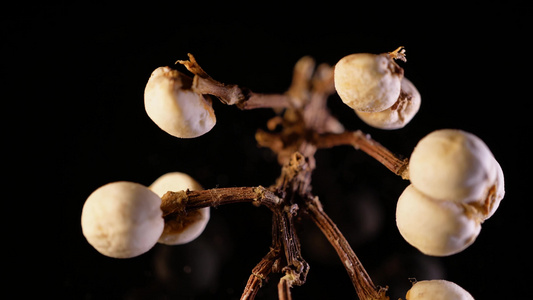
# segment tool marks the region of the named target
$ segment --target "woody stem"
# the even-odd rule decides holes
[[[365,269],[345,238],[335,224],[322,209],[320,202],[316,199],[312,202],[308,204],[307,211],[311,218],[335,249],[349,276],[354,286],[359,299],[364,300],[385,300],[389,298],[385,295],[387,289],[375,286]]]
[[[352,132],[347,131],[342,133],[336,134],[330,133],[318,135],[315,138],[315,143],[318,148],[329,148],[341,145],[351,145],[358,150],[361,150],[375,159],[397,175],[401,176],[404,179],[408,179],[408,159],[403,159],[386,148],[366,134],[359,130]]]
[[[261,186],[256,187],[245,187],[223,188],[218,188],[199,191],[178,191],[176,192],[170,191],[163,195],[162,200],[161,209],[164,217],[171,214],[194,210],[206,207],[215,207],[222,205],[236,203],[253,203],[259,205],[265,205],[273,210],[282,200],[269,190]]]

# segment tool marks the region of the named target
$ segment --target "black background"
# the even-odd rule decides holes
[[[476,243],[458,255],[442,258],[425,257],[401,239],[394,222],[395,201],[408,182],[401,180],[362,152],[346,147],[318,151],[313,187],[327,211],[347,237],[376,284],[389,286],[391,299],[403,298],[412,278],[421,279],[446,278],[464,287],[477,299],[527,298],[532,266],[527,244],[531,237],[529,151],[531,98],[530,91],[531,71],[525,6],[519,2],[482,2],[466,5],[406,4],[335,3],[330,1],[316,4],[219,4],[175,2],[171,5],[152,3],[139,5],[39,4],[8,8],[2,14],[4,114],[4,137],[9,141],[5,158],[7,178],[6,216],[19,220],[6,228],[8,253],[9,287],[22,282],[27,288],[17,290],[22,296],[34,293],[67,299],[239,299],[252,268],[267,253],[270,242],[270,211],[248,205],[236,205],[212,209],[210,222],[202,237],[185,246],[158,246],[142,256],[126,260],[111,259],[97,253],[83,238],[79,221],[84,201],[93,190],[110,181],[127,180],[148,185],[165,172],[178,171],[190,174],[206,188],[273,184],[280,170],[270,150],[257,148],[253,133],[275,114],[269,110],[243,111],[216,103],[217,124],[211,132],[197,139],[179,140],[160,130],[144,113],[143,90],[150,73],[159,66],[170,65],[192,52],[205,70],[218,81],[240,84],[258,92],[281,93],[289,87],[294,63],[303,55],[311,55],[320,63],[334,64],[343,56],[357,52],[384,53],[405,45],[408,62],[400,64],[422,95],[422,109],[408,126],[398,131],[384,131],[367,127],[334,95],[328,104],[348,130],[362,129],[394,152],[408,156],[420,138],[438,128],[458,128],[477,134],[490,148],[504,169],[507,193],[497,213],[485,222]],[[311,266],[306,285],[292,288],[294,299],[356,299],[355,291],[334,251],[311,223],[303,220],[301,232],[303,254]],[[260,291],[257,299],[276,299],[277,275],[272,275],[270,280]]]

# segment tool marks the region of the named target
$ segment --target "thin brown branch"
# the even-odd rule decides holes
[[[292,300],[291,292],[290,290],[291,286],[290,281],[291,283],[291,275],[288,274],[281,278],[278,284],[278,296],[279,300]]]
[[[255,93],[250,91],[244,99],[237,104],[237,108],[238,107],[243,110],[248,110],[260,108],[272,108],[274,109],[287,108],[292,106],[291,99],[288,95],[276,94],[267,94]]]
[[[205,72],[200,66],[193,55],[189,53],[189,60],[179,60],[176,62],[185,66],[189,71],[195,75],[193,79],[192,89],[197,93],[202,94],[207,94],[215,96],[221,100],[224,104],[231,105],[235,105],[241,109],[246,110],[261,108],[286,108],[292,106],[291,99],[289,96],[276,94],[263,94],[255,93],[245,88],[232,84],[224,84],[214,79]]]
[[[234,105],[240,103],[247,100],[246,91],[236,85],[230,84],[224,84],[217,81],[210,77],[204,78],[198,76],[194,76],[193,83],[192,87],[195,92],[199,94],[207,94],[215,96],[221,100],[224,104],[229,105]]]
[[[348,274],[354,286],[359,299],[364,300],[385,300],[390,299],[385,295],[387,288],[376,287],[368,274],[362,265],[360,261],[345,238],[335,224],[323,210],[320,203],[316,198],[313,202],[308,205],[307,211],[314,222],[320,229],[336,251]]]
[[[344,131],[344,127],[336,118],[332,116],[327,106],[328,97],[335,92],[333,76],[333,67],[326,64],[320,64],[316,70],[312,79],[311,90],[309,97],[309,102],[303,111],[303,117],[306,128],[310,129],[318,133],[332,132],[333,133],[339,133]]]
[[[309,270],[309,265],[302,257],[299,239],[295,231],[293,219],[293,213],[296,215],[297,205],[293,205],[292,210],[294,210],[293,212],[289,211],[283,212],[278,221],[281,231],[281,237],[285,254],[287,265],[284,269],[287,275],[286,276],[290,274],[290,286],[295,285],[299,286],[304,284]]]
[[[354,132],[345,132],[338,134],[331,133],[318,135],[315,138],[315,143],[318,148],[329,148],[341,145],[351,145],[357,149],[366,153],[381,163],[395,174],[400,176],[404,179],[408,179],[408,159],[403,159],[396,155],[376,141],[372,139],[369,135],[358,130]]]
[[[222,205],[236,203],[253,203],[257,205],[265,205],[273,210],[282,200],[269,190],[261,186],[258,187],[244,187],[222,188],[218,188],[199,191],[178,191],[176,192],[170,191],[163,195],[162,200],[161,208],[163,212],[163,217],[172,214],[181,213],[206,207],[216,207]]]
[[[280,280],[278,284],[278,297],[282,300],[292,300],[290,288],[294,285],[300,286],[304,284],[309,270],[309,265],[302,257],[299,239],[295,231],[293,218],[297,213],[298,209],[298,205],[294,204],[281,207],[278,211],[274,211],[273,218],[273,243],[274,247],[278,247],[283,249],[284,256],[280,260],[280,264],[278,264],[278,272],[283,264],[282,270],[286,274]]]
[[[272,271],[276,262],[280,256],[280,249],[271,248],[267,255],[258,263],[254,269],[253,269],[243,293],[240,300],[253,300],[255,297],[259,289]]]
[[[305,56],[298,60],[294,67],[291,85],[287,91],[286,94],[290,96],[293,100],[296,107],[302,107],[307,104],[308,100],[309,100],[310,82],[314,72],[315,64],[314,59],[308,56]]]

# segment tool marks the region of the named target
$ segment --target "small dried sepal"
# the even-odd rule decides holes
[[[397,59],[402,61],[405,62],[407,61],[405,51],[406,51],[404,47],[402,46],[399,47],[393,51],[388,53],[391,58],[393,59]]]

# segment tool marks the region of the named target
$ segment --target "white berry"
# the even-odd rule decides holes
[[[161,243],[171,245],[185,244],[197,238],[204,230],[210,218],[210,211],[209,207],[196,210],[187,213],[187,215],[180,219],[172,219],[166,220],[163,232],[158,242]],[[154,192],[161,197],[167,192],[171,191],[175,192],[183,190],[189,190],[193,191],[202,190],[202,186],[187,174],[178,172],[171,172],[159,177],[149,188]]]
[[[369,125],[376,128],[389,130],[402,128],[411,121],[418,111],[421,103],[421,98],[420,94],[416,88],[408,79],[404,77],[401,82],[401,92],[396,102],[390,107],[382,111],[376,112],[371,112],[355,111],[359,118]]]
[[[499,206],[501,201],[505,194],[504,177],[502,169],[499,163],[495,160],[497,171],[496,183],[493,190],[491,190],[491,193],[483,204],[486,210],[484,217],[484,219],[490,218],[495,212]]]
[[[82,211],[81,222],[83,233],[87,240],[96,250],[105,255],[116,258],[128,258],[137,256],[146,252],[156,244],[164,228],[164,221],[160,207],[161,203],[160,197],[143,185],[131,182],[121,181],[104,185],[93,192],[86,201]]]
[[[444,280],[427,280],[416,282],[406,294],[406,300],[474,300],[470,293],[458,285],[452,282]]]
[[[168,67],[158,67],[151,75],[145,89],[144,99],[145,109],[148,115],[161,129],[174,136],[182,138],[192,138],[200,136],[206,133],[212,129],[216,122],[216,118],[210,100],[208,96],[197,94],[191,90],[192,79],[179,72]]]
[[[406,241],[426,255],[437,256],[448,256],[459,252],[463,250],[473,243],[480,231],[481,227],[479,219],[470,213],[469,209],[462,204],[452,201],[443,201],[433,199],[418,191],[412,183],[404,191],[399,198],[396,211],[396,220],[397,226],[401,234]]]
[[[391,56],[387,54],[378,55],[365,53],[350,54],[339,60],[334,69],[334,80],[335,88],[342,101],[356,111],[369,112],[379,112],[391,107],[397,100],[400,94],[401,84],[401,80],[403,77],[403,70],[396,64]]]
[[[419,141],[412,153],[409,164],[409,177],[413,185],[420,191],[434,199],[454,201],[465,203],[478,202],[484,202],[492,188],[496,185],[497,173],[497,164],[491,152],[484,142],[473,134],[464,131],[451,129],[444,129],[432,132]]]

